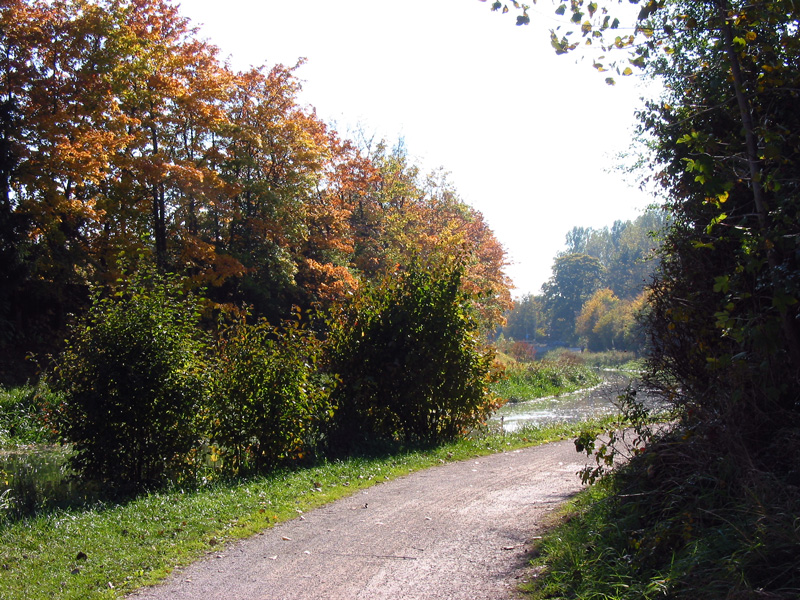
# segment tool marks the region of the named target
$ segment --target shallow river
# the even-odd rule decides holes
[[[628,374],[610,370],[600,372],[605,381],[597,386],[571,393],[519,402],[507,403],[490,420],[496,424],[500,423],[505,431],[511,432],[525,425],[541,425],[559,422],[576,422],[593,417],[618,412],[618,408],[613,404],[617,397],[625,391],[631,380]]]

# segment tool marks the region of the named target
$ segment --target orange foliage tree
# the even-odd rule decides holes
[[[300,85],[293,66],[258,67],[237,74],[219,60],[217,48],[197,38],[196,31],[170,0],[9,0],[0,5],[0,237],[0,345],[17,348],[17,358],[41,339],[45,348],[59,337],[68,313],[85,309],[88,284],[113,282],[140,260],[188,276],[214,303],[249,304],[255,313],[275,321],[288,316],[293,307],[342,302],[363,280],[374,280],[419,258],[465,263],[464,289],[475,297],[486,324],[498,321],[508,300],[503,250],[480,214],[463,203],[441,173],[423,179],[401,146],[388,152],[384,143],[365,149],[341,137],[298,100]]]

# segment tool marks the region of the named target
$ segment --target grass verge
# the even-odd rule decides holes
[[[565,506],[553,527],[536,543],[530,581],[522,587],[530,600],[561,599],[566,598],[623,600],[668,598],[673,599],[788,600],[800,597],[800,500],[796,487],[766,472],[748,473],[733,458],[723,457],[701,464],[705,445],[677,433],[660,440],[613,475],[605,477]]]
[[[574,437],[583,424],[532,428],[510,434],[490,434],[444,445],[435,449],[404,452],[377,458],[358,458],[321,464],[313,467],[275,473],[268,476],[195,490],[174,490],[148,494],[124,503],[100,503],[88,509],[57,510],[0,525],[0,597],[4,600],[32,600],[117,598],[136,588],[156,582],[177,566],[188,564],[219,544],[245,537],[306,511],[381,482],[438,464]]]
[[[546,397],[571,392],[599,384],[601,379],[594,370],[584,365],[545,361],[534,363],[520,363],[506,368],[502,379],[493,385],[492,391],[505,400],[513,402]]]

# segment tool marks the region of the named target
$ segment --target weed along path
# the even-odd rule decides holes
[[[585,457],[576,453],[574,443],[570,440],[433,467],[365,490],[266,530],[251,538],[219,548],[191,566],[175,571],[165,583],[130,594],[129,600],[185,600],[394,599],[515,599],[518,577],[526,563],[526,543],[535,536],[542,516],[582,488],[576,473],[585,463]]]

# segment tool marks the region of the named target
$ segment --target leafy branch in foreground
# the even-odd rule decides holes
[[[637,389],[630,384],[625,391],[619,395],[614,403],[618,410],[619,419],[611,427],[604,430],[584,428],[575,440],[576,451],[594,458],[595,465],[586,465],[579,473],[583,483],[592,484],[611,473],[622,463],[645,452],[648,446],[669,428],[658,423],[663,421],[663,415],[658,414],[653,406],[646,406],[644,401],[637,397]]]

